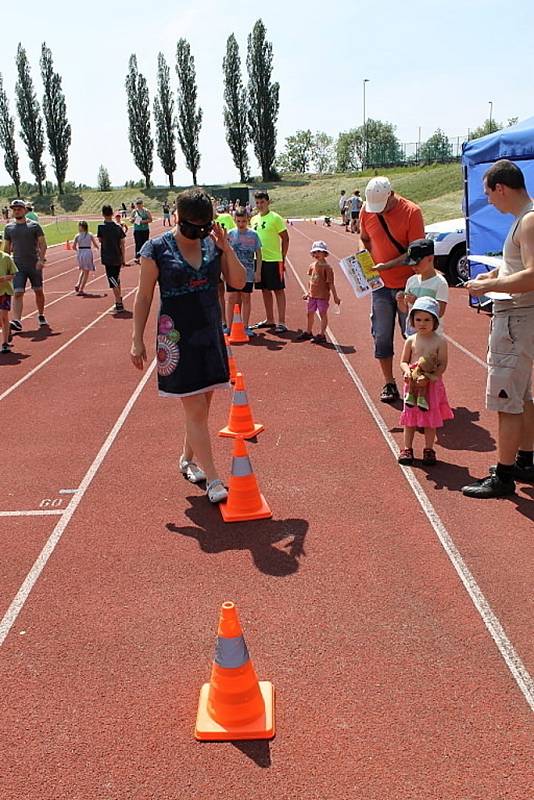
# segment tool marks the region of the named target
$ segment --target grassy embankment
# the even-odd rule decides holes
[[[374,172],[373,171],[327,175],[285,175],[280,183],[265,184],[255,183],[250,185],[266,186],[272,198],[274,208],[285,217],[306,217],[338,214],[337,202],[340,190],[344,188],[349,195],[355,188],[363,192],[367,182]],[[396,191],[421,205],[426,223],[461,216],[462,178],[460,165],[455,164],[415,168],[397,168],[383,171],[389,176]],[[148,190],[137,190],[129,188],[115,189],[109,192],[100,192],[96,190],[83,190],[76,194],[54,199],[56,214],[60,216],[73,215],[78,219],[91,215],[100,214],[103,203],[109,203],[115,210],[124,201],[127,205],[138,196],[143,197],[146,207],[159,214],[163,200],[174,197],[179,188],[172,191],[164,187],[156,187]],[[75,235],[77,228],[60,220],[47,228],[48,241],[62,241]],[[39,214],[48,214],[49,198],[31,197]],[[226,186],[205,187],[215,195]],[[0,195],[0,206],[9,200]]]

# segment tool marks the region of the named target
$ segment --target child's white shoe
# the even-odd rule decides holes
[[[214,504],[222,502],[228,498],[228,492],[221,479],[215,479],[207,485],[206,492],[210,502]]]
[[[182,473],[190,482],[195,484],[206,480],[206,474],[197,464],[182,457],[179,462],[179,468]]]

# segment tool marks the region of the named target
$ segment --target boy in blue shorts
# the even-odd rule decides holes
[[[241,290],[237,290],[230,286],[226,285],[227,297],[227,320],[231,323],[233,315],[233,308],[236,303],[240,305],[242,317],[246,332],[249,336],[255,335],[249,326],[251,307],[251,299],[254,283],[260,280],[262,263],[261,248],[261,243],[257,233],[249,228],[248,215],[244,209],[239,208],[235,215],[235,222],[237,227],[228,232],[228,239],[239,260],[246,270],[246,284]]]

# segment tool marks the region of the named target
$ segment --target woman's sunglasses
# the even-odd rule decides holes
[[[187,238],[195,239],[196,238],[206,238],[210,233],[213,228],[213,221],[207,222],[201,225],[195,224],[187,220],[180,220],[179,227],[182,234]]]

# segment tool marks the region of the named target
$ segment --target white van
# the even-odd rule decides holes
[[[460,282],[470,279],[466,254],[466,238],[465,221],[463,217],[432,224],[425,227],[425,237],[434,241],[435,267],[444,274],[451,285],[456,285]]]

